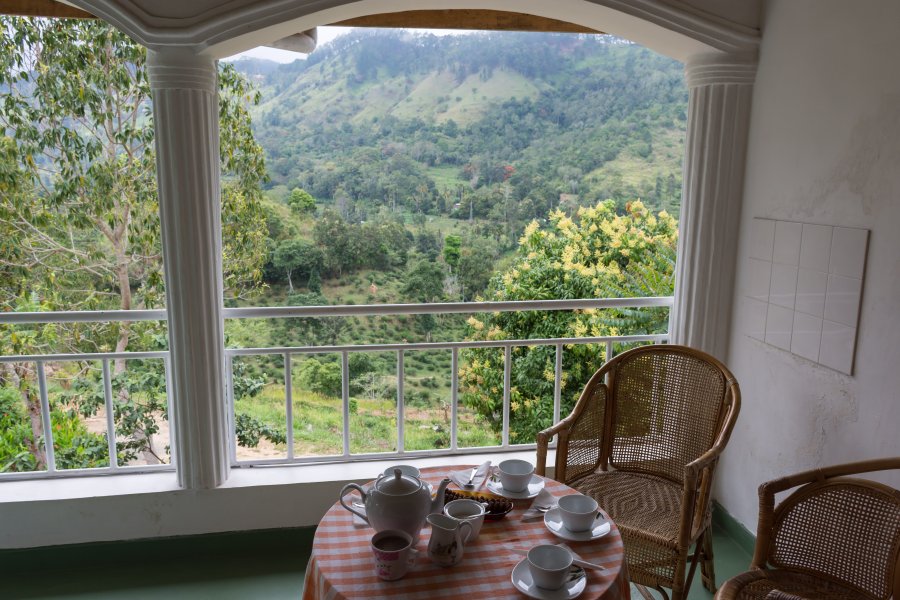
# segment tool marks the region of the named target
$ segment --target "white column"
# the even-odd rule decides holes
[[[685,149],[684,179],[675,286],[675,302],[670,320],[671,341],[700,349],[724,360],[728,346],[739,225],[752,90],[756,69],[756,60],[719,55],[704,55],[691,60],[685,65],[689,93],[689,110]]]
[[[148,66],[153,98],[163,256],[168,314],[168,329],[171,365],[170,413],[172,424],[174,456],[180,484],[189,489],[213,488],[224,482],[228,474],[228,463],[224,377],[224,342],[221,220],[220,215],[220,174],[217,75],[215,60],[181,49],[162,52],[148,51]]]

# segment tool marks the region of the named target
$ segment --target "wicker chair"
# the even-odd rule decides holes
[[[740,408],[740,388],[729,370],[711,355],[684,346],[656,345],[634,348],[610,360],[593,375],[581,395],[571,415],[537,435],[537,473],[545,475],[548,445],[553,435],[559,435],[554,477],[596,499],[618,525],[623,537],[630,576],[634,583],[658,589],[667,598],[663,587],[671,588],[673,600],[684,599],[699,561],[705,586],[715,591],[711,535],[707,535],[711,519],[711,483],[718,460],[732,430]],[[690,574],[686,573],[688,558],[691,562]],[[689,557],[692,544],[697,550]]]
[[[727,581],[716,596],[717,600],[745,600],[787,598],[805,600],[886,600],[900,593],[900,491],[879,483],[845,476],[875,471],[900,469],[900,457],[840,465],[801,473],[763,484],[759,489],[760,506],[756,547],[750,570]],[[775,494],[800,486],[775,508]]]

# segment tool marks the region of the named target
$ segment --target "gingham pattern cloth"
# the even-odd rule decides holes
[[[622,540],[614,523],[609,534],[591,542],[576,542],[561,540],[548,531],[542,520],[523,521],[519,518],[532,501],[516,501],[514,510],[500,521],[485,521],[478,539],[465,547],[462,562],[447,569],[433,564],[426,554],[431,529],[426,523],[417,546],[418,554],[415,564],[403,579],[391,582],[383,581],[376,576],[370,540],[374,532],[369,526],[354,525],[352,514],[337,503],[325,514],[317,529],[305,579],[303,600],[386,599],[425,600],[456,597],[463,598],[520,599],[526,597],[511,584],[512,569],[524,557],[511,552],[505,547],[527,548],[542,543],[565,543],[584,560],[605,565],[606,571],[588,570],[586,589],[579,599],[630,600]],[[453,467],[426,468],[422,472],[423,479],[436,485]],[[575,493],[573,489],[553,480],[545,479],[546,488],[557,497]]]

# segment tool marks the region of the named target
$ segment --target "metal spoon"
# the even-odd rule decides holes
[[[469,480],[464,484],[465,489],[466,488],[474,488],[474,484],[473,482],[479,468],[478,466],[477,466],[472,469]]]
[[[589,562],[576,557],[572,553],[573,562],[572,564],[583,568],[603,571],[607,569],[605,566]],[[508,550],[519,555],[527,556],[529,550],[518,548],[512,548],[508,547]],[[571,553],[571,550],[567,549]]]

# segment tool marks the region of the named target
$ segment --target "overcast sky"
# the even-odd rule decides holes
[[[268,59],[281,63],[287,63],[304,58],[308,55],[266,47],[260,47],[223,59],[230,61],[245,57],[251,57]],[[354,30],[350,27],[341,27],[327,26],[318,28],[318,46],[322,47],[337,37]],[[411,29],[406,31],[425,33],[431,33],[435,35],[454,35],[472,33],[472,31],[464,30]]]

